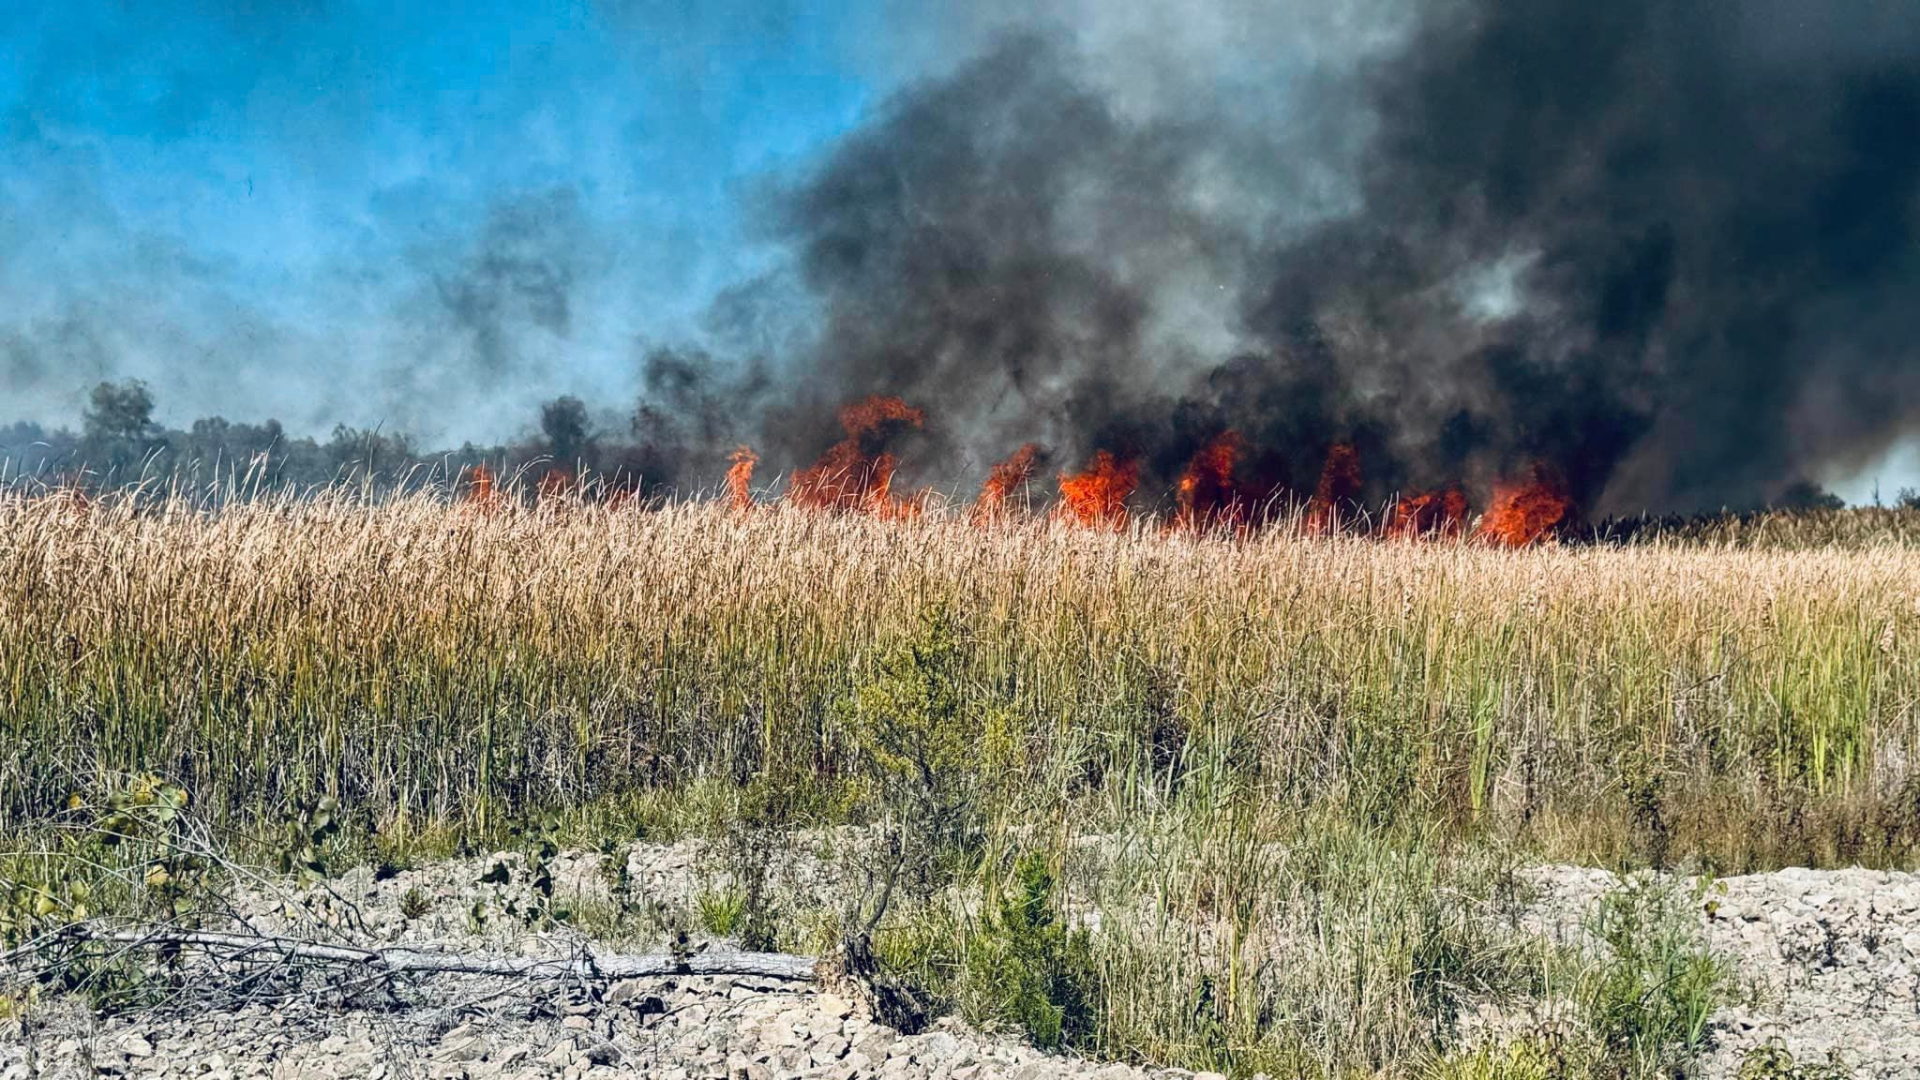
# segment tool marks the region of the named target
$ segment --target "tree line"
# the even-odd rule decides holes
[[[628,433],[597,431],[585,401],[564,395],[541,404],[536,433],[515,441],[444,449],[422,448],[408,433],[337,424],[325,439],[291,434],[274,418],[256,424],[215,416],[198,418],[185,428],[168,427],[154,419],[156,402],[150,387],[137,380],[99,383],[90,390],[79,430],[24,421],[0,424],[0,481],[77,487],[94,490],[143,484],[205,485],[214,490],[306,488],[344,482],[387,487],[457,486],[482,466],[496,475],[541,480],[587,476],[614,490],[659,495],[667,490],[681,450],[649,409],[636,409]]]

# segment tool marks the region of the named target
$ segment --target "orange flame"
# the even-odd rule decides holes
[[[1006,513],[1008,498],[1027,486],[1035,469],[1041,449],[1037,443],[1027,443],[991,469],[973,509],[973,519],[977,524],[997,519]]]
[[[1525,481],[1512,481],[1496,484],[1491,505],[1480,520],[1476,535],[1498,546],[1521,547],[1543,540],[1568,518],[1572,504],[1558,480],[1544,464],[1536,464]]]
[[[726,475],[726,483],[731,507],[739,513],[752,509],[753,501],[750,485],[754,468],[758,461],[758,456],[749,446],[741,445],[730,456],[731,465]]]
[[[811,467],[797,472],[789,483],[789,495],[796,503],[817,509],[870,512],[889,518],[916,516],[921,494],[908,501],[916,507],[911,511],[890,494],[891,479],[898,463],[893,454],[879,451],[880,444],[903,429],[924,427],[925,412],[907,405],[898,397],[876,395],[842,406],[839,418],[847,437],[830,447]]]
[[[1179,481],[1177,491],[1178,507],[1173,527],[1180,530],[1194,530],[1222,524],[1237,528],[1245,528],[1249,501],[1234,480],[1235,469],[1247,451],[1246,440],[1236,432],[1229,430],[1214,438],[1193,457]]]
[[[558,466],[550,468],[542,477],[536,490],[541,504],[572,498],[577,494],[576,478],[570,470]]]
[[[1305,521],[1306,530],[1316,534],[1332,531],[1337,525],[1340,512],[1358,501],[1362,486],[1362,475],[1357,449],[1350,443],[1336,443],[1330,448],[1314,495],[1308,504]]]
[[[89,515],[92,505],[92,499],[78,478],[68,477],[63,479],[49,493],[50,497],[61,504],[63,510],[72,512],[75,516],[84,517]]]
[[[1087,469],[1079,474],[1059,476],[1059,488],[1062,499],[1062,513],[1085,526],[1124,529],[1129,518],[1125,502],[1138,485],[1139,467],[1136,461],[1118,459],[1109,451],[1101,450],[1095,453]]]
[[[891,496],[886,488],[890,485],[893,463],[889,455],[886,460],[887,472],[887,483],[868,500],[867,511],[882,520],[895,521],[905,521],[917,519],[923,515],[929,492],[925,489],[903,496]]]
[[[1466,496],[1457,483],[1438,491],[1418,492],[1399,500],[1394,507],[1393,515],[1385,530],[1386,535],[1394,537],[1419,538],[1456,535],[1464,528],[1468,508]]]
[[[463,503],[483,513],[491,513],[501,508],[503,499],[498,490],[495,474],[484,462],[474,466],[468,477],[468,485],[463,497]]]

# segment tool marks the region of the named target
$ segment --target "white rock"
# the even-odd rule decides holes
[[[845,1039],[837,1035],[832,1035],[816,1041],[810,1049],[811,1065],[825,1065],[839,1060],[847,1051],[848,1045]]]
[[[783,1048],[797,1045],[801,1040],[790,1021],[784,1017],[777,1017],[761,1027],[760,1034],[763,1045],[778,1048]]]
[[[630,979],[617,982],[609,987],[604,996],[604,1003],[608,1005],[618,1005],[641,996],[648,989],[641,980]]]
[[[484,1035],[481,1029],[471,1024],[462,1024],[446,1032],[441,1038],[436,1054],[444,1060],[463,1061],[476,1060],[482,1056],[486,1047]],[[336,1049],[330,1052],[337,1054],[341,1051]]]
[[[932,1063],[942,1061],[955,1055],[959,1048],[958,1040],[950,1033],[943,1031],[933,1031],[922,1036],[920,1046],[915,1049],[913,1056],[915,1061]]]

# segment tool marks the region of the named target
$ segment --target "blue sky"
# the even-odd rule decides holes
[[[770,266],[747,211],[754,186],[798,167],[859,121],[884,89],[860,59],[887,21],[880,8],[779,0],[688,5],[641,0],[468,3],[450,17],[446,5],[403,0],[172,0],[166,3],[15,1],[0,20],[0,284],[14,301],[0,323],[12,340],[11,414],[67,420],[94,378],[126,373],[151,381],[169,420],[207,412],[280,415],[297,428],[339,420],[398,423],[429,436],[486,438],[535,399],[565,390],[627,398],[637,341],[692,334],[713,291]],[[485,394],[463,386],[434,394],[436,381],[460,376],[458,335],[418,311],[457,304],[454,295],[498,310],[515,367]],[[508,280],[460,290],[499,250],[560,267],[564,312],[524,293],[551,282]],[[478,399],[450,418],[447,397]]]
[[[1123,119],[1147,116],[1208,126],[1211,147],[1269,163],[1237,173],[1197,157],[1189,198],[1209,220],[1248,237],[1351,206],[1351,166],[1365,119],[1302,109],[1302,87],[1396,50],[1417,3],[1406,0],[1207,0],[1189,5],[1057,0],[1041,8],[1011,0],[934,5],[898,0],[724,0],[528,0],[450,5],[409,0],[0,0],[0,401],[0,418],[73,424],[93,382],[134,376],[152,385],[163,420],[279,418],[297,433],[324,435],[335,422],[408,431],[430,446],[511,438],[530,430],[540,401],[570,392],[602,405],[604,426],[619,431],[640,390],[640,358],[651,345],[708,345],[719,353],[801,354],[815,311],[757,208],[884,110],[896,90],[956,67],[1006,26],[1042,23],[1071,46],[1080,77]],[[1170,354],[1220,357],[1238,344],[1230,288],[1173,257],[1156,290],[1155,327]],[[1908,440],[1865,468],[1820,479],[1858,501],[1920,480],[1920,444]],[[749,337],[722,338],[705,317],[722,291],[745,288],[755,297]],[[1082,222],[1094,235],[1120,222]]]

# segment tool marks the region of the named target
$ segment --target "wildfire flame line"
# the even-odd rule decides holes
[[[467,485],[462,501],[465,505],[483,514],[490,514],[500,509],[503,503],[494,472],[484,462],[474,466],[468,476]]]
[[[1059,481],[1062,513],[1069,519],[1089,527],[1124,530],[1129,519],[1126,501],[1138,486],[1139,468],[1137,461],[1118,458],[1108,450],[1100,450],[1095,453],[1086,470],[1076,474],[1061,474]]]
[[[882,448],[885,442],[902,431],[924,428],[925,414],[897,397],[876,395],[843,406],[838,417],[846,437],[826,450],[812,466],[795,473],[789,484],[788,498],[796,504],[822,510],[862,511],[889,518],[916,517],[924,500],[922,494],[901,501],[890,494],[892,479],[898,463],[896,457]]]
[[[737,512],[744,512],[751,509],[753,505],[751,486],[752,475],[759,458],[750,447],[743,445],[735,449],[730,456],[730,465],[725,480],[730,506]]]
[[[1395,504],[1385,530],[1387,536],[1418,539],[1458,535],[1464,530],[1468,511],[1466,495],[1458,485],[1451,485],[1442,490],[1418,492],[1401,498]]]
[[[1523,547],[1548,538],[1555,528],[1566,522],[1571,510],[1571,502],[1557,478],[1545,464],[1535,464],[1526,480],[1496,484],[1489,508],[1482,517],[1476,532],[1477,538],[1504,547]]]
[[[1338,529],[1342,513],[1353,513],[1361,498],[1362,476],[1358,449],[1349,443],[1335,443],[1329,450],[1313,496],[1308,503],[1303,522],[1304,530],[1313,535],[1325,534]]]
[[[1007,511],[1009,498],[1027,486],[1037,465],[1041,447],[1035,443],[1026,443],[1006,459],[992,467],[973,508],[972,518],[975,523],[985,523],[1003,517]]]
[[[925,413],[896,397],[876,395],[846,404],[838,414],[845,436],[791,479],[786,498],[796,505],[820,510],[867,513],[886,520],[911,519],[924,513],[927,491],[896,497],[891,489],[900,461],[885,445],[900,434],[925,427]],[[1254,449],[1243,435],[1229,429],[1212,438],[1190,459],[1175,488],[1176,509],[1166,528],[1173,531],[1197,531],[1223,527],[1244,535],[1263,520],[1261,506],[1279,497],[1285,487],[1260,488],[1241,475]],[[1475,540],[1516,548],[1550,538],[1573,517],[1573,502],[1548,466],[1538,463],[1524,479],[1497,483],[1491,504],[1471,533]],[[1127,503],[1140,485],[1141,463],[1103,448],[1092,455],[1082,472],[1060,474],[1056,517],[1085,527],[1124,530],[1132,519]],[[1374,531],[1377,536],[1419,539],[1467,536],[1470,507],[1464,490],[1456,483],[1430,490],[1415,491],[1397,500]],[[1343,514],[1362,520],[1362,471],[1357,447],[1344,442],[1332,445],[1301,519],[1305,533],[1325,534],[1340,528]],[[1011,498],[1030,483],[1044,450],[1029,442],[992,467],[972,508],[971,519],[978,525],[1001,519],[1010,511]],[[752,508],[751,478],[759,456],[743,445],[732,453],[725,483],[729,504],[738,511]],[[473,472],[467,501],[491,506],[498,501],[492,474],[482,465]]]
[[[1235,471],[1248,449],[1247,442],[1239,433],[1229,430],[1210,440],[1190,461],[1177,485],[1177,509],[1171,528],[1183,531],[1196,531],[1218,526],[1242,530],[1250,523],[1253,499],[1236,483]]]
[[[566,468],[556,466],[548,469],[542,476],[537,489],[537,494],[540,502],[543,506],[572,499],[579,494],[579,487],[575,475]]]

